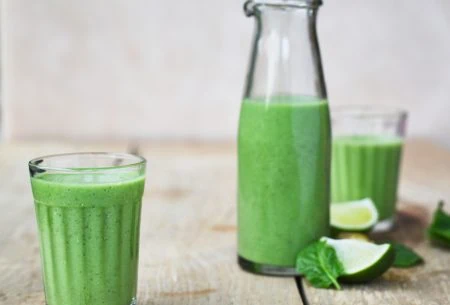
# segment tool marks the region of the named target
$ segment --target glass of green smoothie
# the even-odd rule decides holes
[[[385,106],[340,106],[332,109],[333,146],[332,153],[332,202],[341,202],[371,198],[377,207],[380,222],[375,229],[381,231],[390,229],[394,225],[397,196],[397,191],[402,151],[407,119],[407,113],[403,110]]]
[[[137,277],[141,202],[144,190],[146,163],[145,159],[133,155],[117,153],[78,153],[47,156],[34,159],[29,162],[29,168],[39,234],[42,269],[46,300],[47,305],[125,305],[136,304]]]

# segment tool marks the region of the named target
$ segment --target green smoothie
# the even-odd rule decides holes
[[[331,148],[329,110],[327,101],[306,97],[279,97],[266,104],[263,100],[244,100],[241,110],[238,143],[238,252],[240,257],[253,263],[294,268],[297,254],[308,244],[329,233],[329,195],[330,158]]]
[[[379,213],[380,220],[390,219],[394,216],[397,196],[397,190],[402,147],[403,142],[401,138],[393,136],[372,136],[348,136],[336,137],[333,142],[332,175],[332,198],[333,202],[341,202],[361,199],[364,198],[370,198],[374,201]]]
[[[139,174],[50,174],[42,173],[31,178],[32,187],[38,224],[45,290],[47,305],[129,305],[133,303],[136,293],[141,200],[144,188],[144,177]]]

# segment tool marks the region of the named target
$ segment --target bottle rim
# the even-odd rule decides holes
[[[253,16],[256,8],[262,6],[270,7],[289,8],[317,9],[323,4],[323,0],[247,0],[244,5],[244,10],[247,16]]]

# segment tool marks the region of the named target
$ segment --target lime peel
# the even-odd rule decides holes
[[[344,268],[344,273],[340,278],[340,280],[350,282],[367,282],[381,275],[391,267],[395,258],[395,251],[391,244],[387,244],[377,245],[372,243],[359,240],[336,240],[324,237],[320,239],[334,248],[337,256]]]

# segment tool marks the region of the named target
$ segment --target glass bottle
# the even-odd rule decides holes
[[[297,254],[309,244],[329,233],[330,169],[331,138],[329,110],[316,30],[316,19],[321,0],[248,0],[244,7],[247,15],[255,18],[256,26],[243,102],[241,108],[238,137],[238,259],[242,269],[256,273],[276,275],[296,275],[295,266]]]

